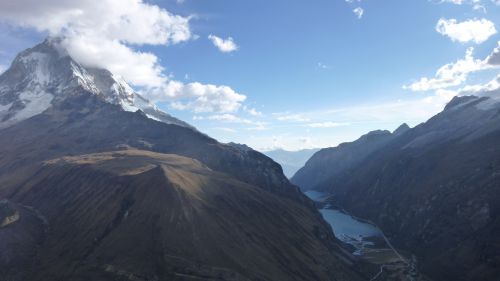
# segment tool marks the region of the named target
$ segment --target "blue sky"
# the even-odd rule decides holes
[[[460,0],[440,1],[363,0],[359,1],[331,0],[304,1],[300,0],[247,1],[239,0],[171,0],[167,1],[145,1],[146,5],[156,5],[176,15],[189,18],[190,38],[169,44],[126,44],[135,51],[152,53],[157,57],[165,75],[171,79],[187,84],[195,82],[228,86],[237,94],[246,96],[245,101],[238,101],[238,110],[199,110],[195,107],[175,106],[175,101],[163,98],[156,101],[162,109],[194,125],[202,131],[222,141],[244,143],[261,150],[279,147],[292,150],[303,148],[334,146],[341,142],[355,139],[368,131],[376,129],[394,129],[404,121],[414,126],[440,111],[446,101],[468,85],[487,83],[499,73],[498,69],[483,67],[477,70],[465,70],[465,79],[450,86],[437,86],[424,91],[405,88],[423,77],[434,78],[439,68],[465,58],[467,50],[472,47],[471,56],[476,60],[484,60],[497,47],[500,37],[496,31],[500,26],[500,3],[490,0],[474,1]],[[28,25],[17,24],[11,20],[0,24],[0,65],[8,65],[15,53],[40,41],[53,30],[35,30]],[[225,39],[231,36],[238,49],[230,52],[221,52],[208,37],[210,34]],[[438,33],[437,26],[441,18],[446,21],[442,26],[450,29]],[[360,7],[364,12],[360,18],[352,11]],[[456,25],[468,21],[479,25]]]

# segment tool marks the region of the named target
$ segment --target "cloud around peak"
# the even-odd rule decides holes
[[[63,38],[61,44],[75,60],[87,66],[103,68],[123,77],[126,81],[139,88],[142,94],[153,101],[160,101],[185,105],[181,108],[197,111],[211,111],[230,112],[239,108],[245,97],[226,86],[205,85],[200,83],[185,84],[171,79],[155,54],[148,52],[137,51],[138,47],[145,45],[172,45],[188,41],[194,38],[190,25],[191,16],[184,16],[172,14],[167,10],[140,0],[103,0],[96,2],[92,0],[71,1],[65,0],[49,0],[45,1],[25,0],[0,2],[0,21],[15,26],[34,29],[40,32]]]

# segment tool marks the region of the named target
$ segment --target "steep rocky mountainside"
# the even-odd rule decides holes
[[[267,157],[253,150],[242,150],[229,145],[221,144],[215,140],[192,129],[180,126],[167,124],[150,119],[140,111],[134,113],[121,110],[118,106],[102,101],[99,97],[87,94],[81,88],[80,96],[76,94],[52,106],[44,112],[13,126],[3,129],[0,138],[0,176],[35,161],[40,161],[55,157],[102,151],[115,150],[127,146],[165,153],[173,153],[197,159],[215,170],[229,173],[241,180],[271,190],[298,198],[303,196],[291,185],[281,171],[281,167]]]
[[[323,183],[331,181],[333,177],[344,174],[350,168],[359,164],[367,157],[385,145],[390,141],[410,128],[404,123],[392,134],[388,131],[373,131],[361,137],[357,140],[351,143],[345,143],[341,144],[337,147],[323,149],[313,155],[299,171],[292,177],[291,181],[305,191],[312,189],[318,189],[315,187]]]
[[[119,106],[124,110],[134,112],[141,109],[149,118],[163,122],[193,128],[188,124],[169,115],[159,109],[135,91],[121,78],[112,74],[108,70],[86,67],[73,60],[60,45],[58,38],[49,38],[42,43],[22,52],[17,56],[8,70],[0,76],[0,128],[4,128],[38,114],[49,108],[51,105],[67,98],[70,93],[79,93],[75,89],[81,88],[88,92],[101,97],[105,101]]]
[[[363,160],[354,165],[337,155],[315,155],[307,165],[318,165],[314,159],[329,158],[331,170],[327,180],[308,188],[333,192],[338,204],[357,215],[376,222],[398,247],[416,254],[422,271],[439,280],[496,280],[500,274],[500,174],[500,105],[497,91],[481,97],[471,96],[457,97],[448,104],[445,110],[428,121],[389,140],[369,154],[354,155]],[[344,146],[356,146],[355,142]]]
[[[361,280],[352,269],[351,257],[341,249],[330,228],[315,209],[313,203],[285,178],[279,165],[266,156],[248,148],[222,144],[198,131],[187,124],[159,111],[140,97],[107,71],[87,69],[76,63],[49,40],[18,55],[10,70],[0,76],[0,112],[2,120],[0,141],[0,280],[103,280]]]
[[[222,144],[207,136],[200,133],[190,125],[172,117],[156,108],[131,89],[125,82],[118,79],[107,70],[86,68],[76,62],[58,47],[56,39],[48,39],[44,42],[18,55],[9,69],[0,76],[0,116],[2,116],[0,127],[5,129],[1,136],[5,145],[0,153],[5,163],[15,167],[23,164],[23,154],[19,155],[19,149],[25,149],[27,160],[42,160],[67,154],[115,149],[120,145],[128,145],[163,152],[176,153],[201,160],[214,169],[234,172],[241,178],[266,188],[282,189],[287,191],[295,189],[282,174],[280,167],[270,159],[255,151]],[[17,151],[12,156],[6,155],[9,151]],[[255,177],[257,170],[262,173],[260,177]],[[8,172],[5,166],[0,172]]]

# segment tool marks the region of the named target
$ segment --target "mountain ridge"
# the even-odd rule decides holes
[[[0,77],[0,128],[6,127],[33,116],[42,112],[59,100],[67,97],[66,93],[79,86],[92,93],[101,97],[107,102],[118,105],[124,110],[134,112],[141,109],[148,117],[161,122],[194,128],[185,122],[171,116],[160,110],[153,104],[136,92],[121,78],[104,69],[86,67],[72,59],[60,45],[58,38],[48,38],[44,42],[24,51],[17,55],[12,64]],[[11,84],[14,80],[18,84]]]
[[[8,109],[1,112],[3,123],[15,120],[0,129],[0,201],[12,211],[21,217],[0,228],[0,275],[11,281],[42,280],[95,281],[197,280],[362,280],[353,257],[341,247],[328,224],[324,221],[312,202],[287,180],[280,166],[268,157],[250,148],[221,143],[189,126],[155,120],[142,110],[126,110],[118,94],[128,94],[127,89],[110,89],[109,93],[118,98],[118,102],[106,98],[106,92],[94,89],[116,83],[114,79],[109,80],[109,72],[84,69],[88,73],[103,75],[102,79],[91,78],[92,83],[82,85],[74,76],[70,57],[53,57],[54,61],[70,66],[53,72],[50,79],[33,79],[40,64],[15,64],[0,77],[0,103]],[[37,91],[37,98],[51,95],[50,103],[36,111],[24,112],[34,100],[25,100],[20,96],[27,90]],[[23,54],[34,53],[32,48]]]
[[[484,95],[455,97],[444,110],[427,121],[395,137],[365,155],[361,153],[356,155],[363,160],[349,166],[336,155],[323,155],[331,163],[340,166],[335,170],[326,170],[324,180],[306,188],[333,193],[334,202],[355,215],[375,222],[398,248],[416,254],[422,272],[437,280],[496,280],[500,262],[500,241],[495,234],[500,228],[500,216],[499,177],[500,173],[498,141],[500,137],[500,105],[497,90]],[[316,177],[305,169],[302,180]],[[313,158],[308,165],[318,165]],[[292,178],[295,184],[301,184]]]

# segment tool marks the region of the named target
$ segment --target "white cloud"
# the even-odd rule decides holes
[[[168,83],[167,88],[160,90],[160,94],[153,96],[153,100],[158,101],[168,101],[170,96],[179,99],[184,99],[189,101],[176,101],[171,104],[174,108],[181,110],[189,109],[195,112],[237,112],[241,106],[241,103],[247,99],[245,95],[238,94],[234,90],[227,86],[219,86],[207,84],[196,83],[183,84],[178,82],[176,83]]]
[[[497,77],[485,84],[473,85],[468,85],[457,91],[459,96],[460,95],[473,95],[481,97],[484,96],[492,96],[496,97],[496,99],[500,98],[500,75],[497,76]]]
[[[161,64],[157,56],[151,53],[136,51],[136,47],[144,45],[169,45],[184,42],[194,38],[189,25],[190,17],[175,15],[157,6],[138,0],[102,0],[97,2],[92,0],[69,1],[65,0],[18,0],[0,2],[0,20],[17,26],[34,28],[41,32],[47,32],[51,35],[63,38],[61,44],[74,59],[87,66],[105,68],[122,77],[134,86],[139,87],[142,94],[153,101],[162,101],[171,102],[176,108],[192,110],[198,112],[231,112],[237,110],[246,97],[237,93],[227,86],[206,85],[199,83],[184,84],[178,81],[171,80],[165,69]]]
[[[210,34],[208,37],[217,48],[222,52],[228,53],[231,52],[238,50],[239,47],[237,46],[232,37],[228,37],[227,39],[223,39],[217,36]]]
[[[154,54],[150,53],[137,52],[128,46],[115,40],[109,40],[94,36],[87,35],[85,36],[76,36],[66,37],[62,40],[61,45],[68,50],[69,54],[77,61],[87,66],[105,68],[109,70],[113,73],[121,76],[128,82],[136,86],[143,87],[159,87],[163,85],[168,81],[168,77],[163,75],[164,69],[159,63],[157,58]]]
[[[208,116],[207,119],[209,120],[213,120],[229,122],[236,123],[241,123],[245,121],[234,115],[230,114],[219,114],[221,115],[216,115]]]
[[[364,14],[364,10],[363,8],[358,6],[359,7],[357,7],[352,10],[354,14],[355,14],[358,19],[360,19],[362,18]],[[360,5],[358,4],[361,3],[361,0],[346,0],[344,1],[350,4],[352,4],[359,3],[356,5]]]
[[[8,67],[5,65],[0,64],[0,74],[1,74],[6,71]]]
[[[356,7],[358,8],[353,9],[353,13],[357,16],[358,19],[361,19],[363,17],[364,13],[364,9],[360,7]]]
[[[424,91],[448,88],[453,86],[457,86],[465,82],[470,73],[494,67],[488,63],[488,58],[484,60],[476,59],[473,56],[473,48],[469,47],[466,52],[465,58],[457,60],[456,62],[447,64],[438,69],[434,78],[430,78],[424,77],[417,81],[409,85],[404,86],[403,88],[415,91]]]
[[[482,10],[480,11],[486,12],[486,8],[484,2],[483,4],[483,0],[441,0],[440,3],[449,3],[457,5],[470,5],[472,6],[474,10]],[[498,4],[499,0],[491,0],[492,3]]]
[[[493,35],[497,33],[494,23],[488,20],[484,19],[470,19],[459,23],[456,19],[447,19],[441,18],[438,22],[436,26],[436,31],[443,35],[448,36],[451,40],[461,42],[463,43],[472,41],[478,44],[483,42],[490,38]]]
[[[258,111],[254,108],[249,108],[251,107],[244,106],[243,109],[249,114],[253,116],[261,116],[263,115],[262,112]]]
[[[92,0],[69,1],[65,0],[50,0],[46,1],[28,0],[18,0],[16,1],[2,1],[0,12],[0,17],[4,20],[21,26],[32,27],[40,31],[48,31],[54,35],[61,35],[84,36],[89,34],[98,35],[108,40],[115,40],[132,44],[167,44],[185,41],[191,38],[191,32],[189,26],[189,18],[171,14],[167,10],[145,3],[141,0],[102,0],[97,2]]]
[[[277,120],[282,121],[303,122],[306,122],[311,120],[299,114],[284,114],[286,115],[281,115],[276,118]]]
[[[333,128],[342,126],[346,126],[350,124],[348,123],[339,123],[328,121],[326,122],[311,123],[306,126],[308,126],[312,128]]]

